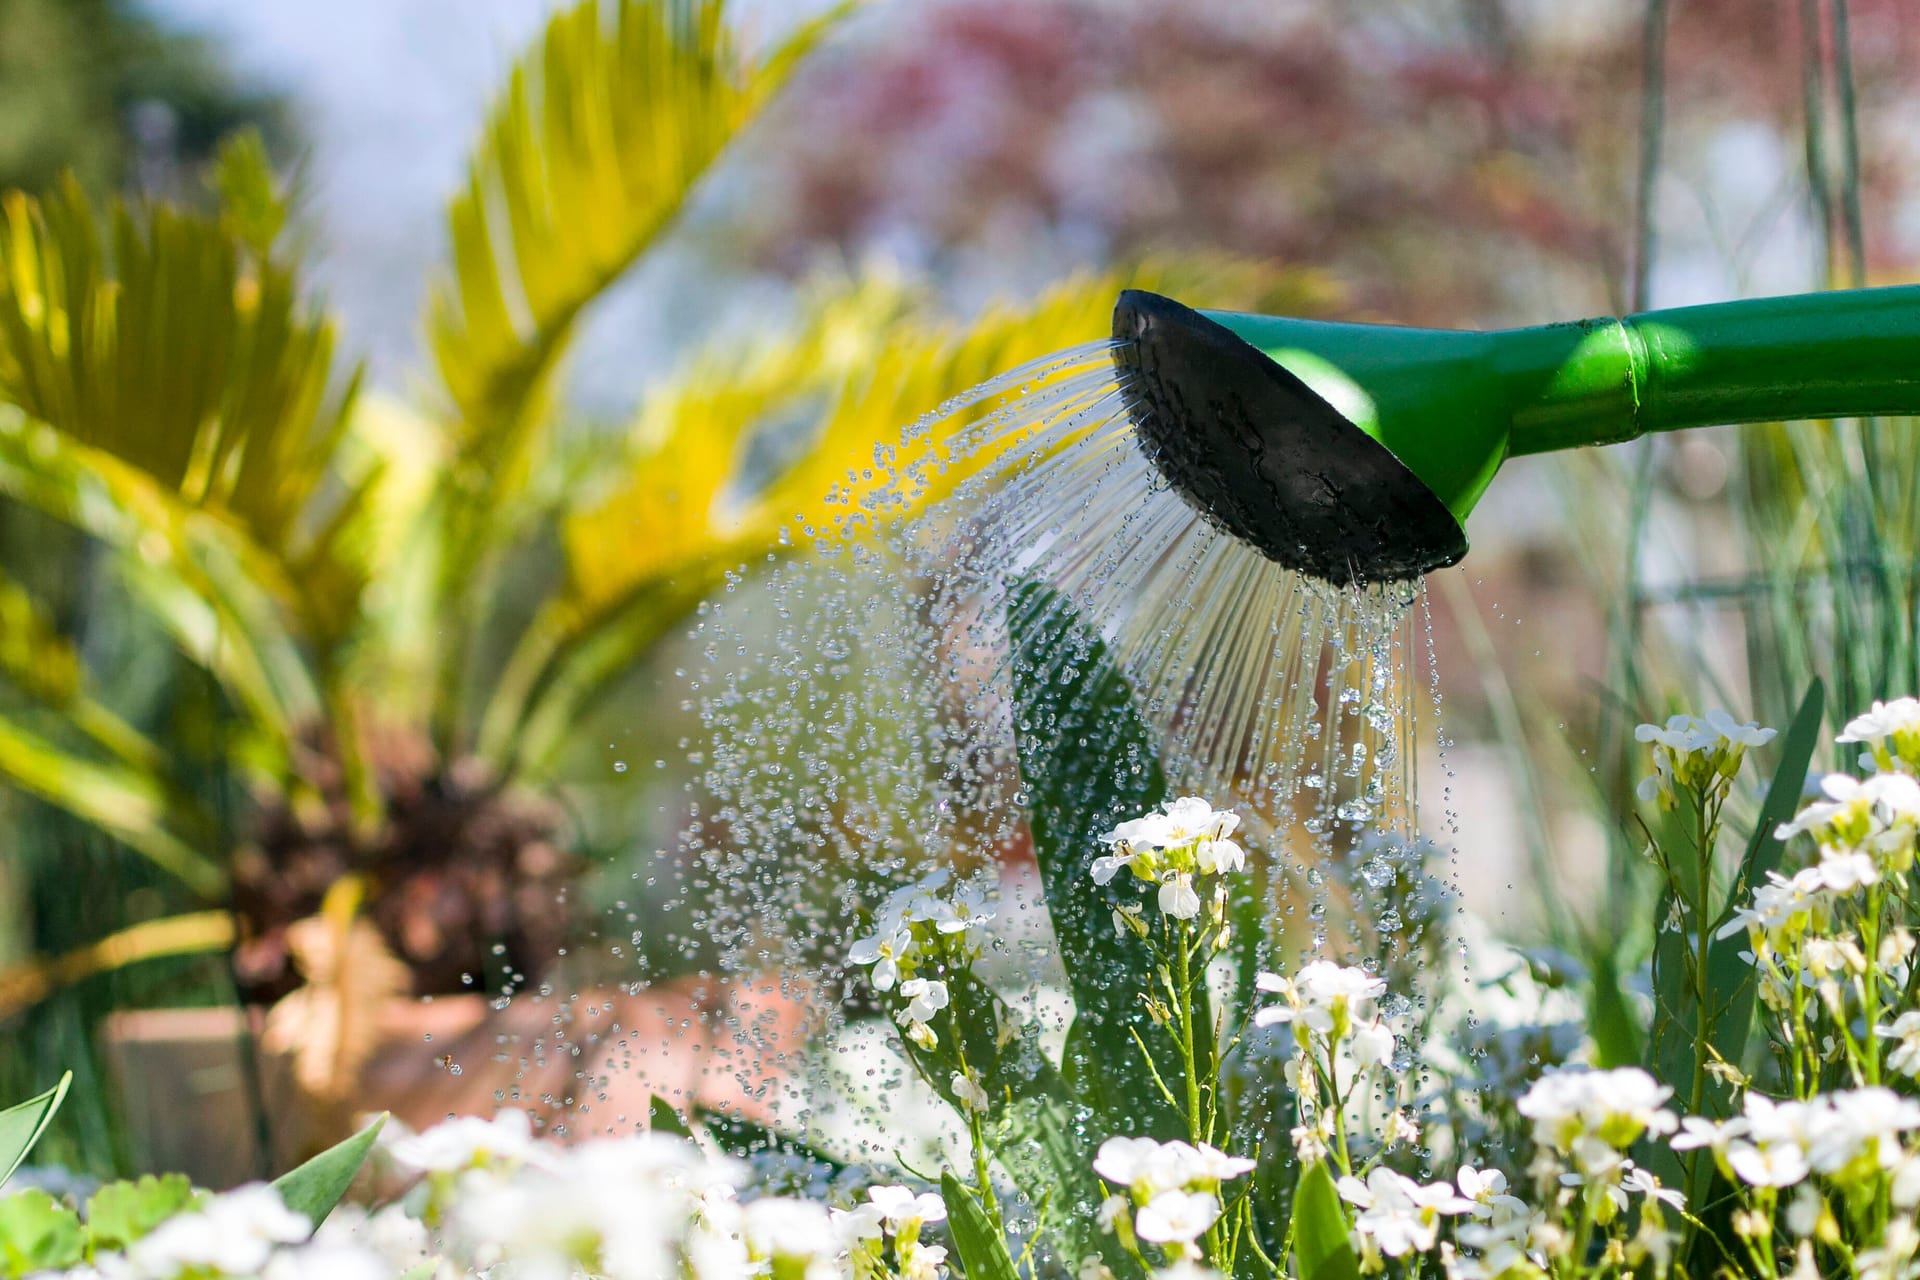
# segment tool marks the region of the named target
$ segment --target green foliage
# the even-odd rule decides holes
[[[1302,1171],[1294,1196],[1290,1231],[1298,1280],[1359,1280],[1359,1263],[1349,1237],[1349,1223],[1328,1165],[1324,1161],[1311,1164]]]
[[[0,1185],[4,1184],[19,1167],[46,1129],[65,1097],[71,1084],[72,1073],[65,1073],[57,1085],[44,1093],[0,1111]]]
[[[93,192],[124,188],[139,143],[135,106],[167,112],[173,128],[173,152],[190,166],[206,156],[215,140],[250,122],[272,127],[280,116],[278,102],[236,87],[205,40],[165,30],[144,8],[127,0],[0,0],[0,149],[0,188],[42,189],[71,171]]]
[[[979,1203],[949,1171],[941,1177],[941,1189],[954,1246],[968,1280],[1019,1280],[1017,1269],[1008,1251],[1002,1233],[996,1229]]]
[[[289,1208],[308,1217],[317,1226],[326,1219],[345,1194],[364,1163],[387,1119],[383,1113],[360,1132],[311,1158],[299,1166],[275,1179],[273,1185]]]
[[[192,1207],[198,1198],[189,1180],[181,1174],[150,1175],[132,1181],[117,1181],[101,1186],[88,1200],[85,1219],[91,1250],[123,1251],[167,1219]]]
[[[85,1256],[83,1228],[77,1214],[45,1192],[35,1189],[0,1196],[0,1262],[10,1280],[40,1272],[63,1269],[79,1264]]]

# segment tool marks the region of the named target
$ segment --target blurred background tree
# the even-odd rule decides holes
[[[67,172],[96,194],[131,188],[171,192],[181,171],[190,172],[210,159],[221,137],[251,124],[276,139],[282,136],[282,102],[272,94],[240,88],[229,74],[217,46],[194,35],[170,29],[129,0],[0,0],[0,189],[42,190]]]

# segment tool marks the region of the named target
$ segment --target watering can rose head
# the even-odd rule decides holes
[[[1920,386],[1909,373],[1920,332],[1920,285],[1754,299],[1489,332],[1424,329],[1194,310],[1166,297],[1132,290],[1120,294],[1113,316],[1113,357],[1137,440],[1166,483],[1215,526],[1288,569],[1340,586],[1410,580],[1460,560],[1468,551],[1464,523],[1507,457],[1622,442],[1649,433],[1714,425],[1920,412]]]

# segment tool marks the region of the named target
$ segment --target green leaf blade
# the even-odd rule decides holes
[[[18,1169],[47,1128],[70,1088],[73,1073],[67,1071],[55,1087],[42,1094],[0,1111],[0,1185],[4,1184]]]
[[[1140,998],[1155,988],[1149,952],[1137,939],[1116,933],[1114,909],[1143,901],[1137,884],[1124,876],[1102,887],[1089,877],[1100,833],[1161,803],[1168,789],[1149,728],[1132,705],[1130,688],[1099,639],[1087,632],[1063,596],[1029,582],[1014,589],[1008,600],[1017,750],[1027,789],[1035,853],[1051,921],[1075,1001],[1076,1016],[1063,1069],[1080,1094],[1095,1107],[1110,1135],[1187,1138],[1182,1118],[1153,1079],[1133,1037],[1152,1045],[1161,1035]],[[1178,1095],[1181,1083],[1166,1063],[1161,1074]],[[1211,1053],[1203,1065],[1203,1078],[1211,1078]],[[1203,1026],[1211,1021],[1204,1008],[1195,1009]]]
[[[1347,1217],[1327,1163],[1318,1162],[1303,1170],[1295,1191],[1291,1231],[1298,1280],[1360,1280],[1360,1265],[1350,1239]]]
[[[343,1197],[364,1163],[387,1119],[384,1113],[360,1132],[319,1154],[275,1180],[272,1184],[289,1208],[308,1217],[317,1229]]]
[[[951,1172],[943,1172],[941,1180],[942,1197],[947,1209],[950,1233],[968,1280],[1019,1280],[1018,1272],[1001,1233],[994,1228],[983,1208]]]

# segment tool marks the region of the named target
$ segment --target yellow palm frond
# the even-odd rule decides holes
[[[330,324],[302,297],[296,272],[256,246],[261,201],[272,199],[271,179],[256,141],[230,146],[221,166],[222,185],[256,195],[246,220],[155,205],[137,208],[118,202],[103,217],[71,180],[40,200],[16,191],[0,199],[0,398],[80,444],[118,460],[195,505],[234,520],[260,545],[292,564],[313,558],[314,531],[328,522],[315,505],[329,479],[354,380],[336,388],[332,375],[334,336]]]
[[[540,43],[516,66],[470,163],[465,190],[448,209],[454,276],[433,295],[429,320],[430,342],[457,416],[452,426],[457,455],[475,482],[498,491],[520,481],[541,419],[541,391],[583,308],[624,273],[670,222],[721,150],[769,99],[835,16],[808,23],[762,57],[743,54],[726,23],[723,0],[585,0],[553,16]]]
[[[966,326],[925,318],[898,286],[874,280],[816,302],[803,326],[787,340],[746,352],[733,347],[693,361],[680,379],[651,398],[634,429],[635,455],[623,481],[607,496],[570,514],[562,529],[568,574],[563,588],[533,623],[501,682],[480,735],[482,752],[536,761],[560,738],[580,703],[628,665],[734,566],[783,546],[786,526],[826,527],[873,462],[875,446],[899,443],[902,429],[979,382],[1056,350],[1107,336],[1115,296],[1124,287],[1160,288],[1211,303],[1309,311],[1325,303],[1328,291],[1319,279],[1230,262],[1181,268],[1153,267],[1072,278],[1024,305],[999,305]],[[754,475],[753,446],[764,431],[802,444],[768,475]],[[963,469],[951,467],[937,482],[943,487],[960,481]],[[918,447],[938,452],[951,442],[926,438]]]

